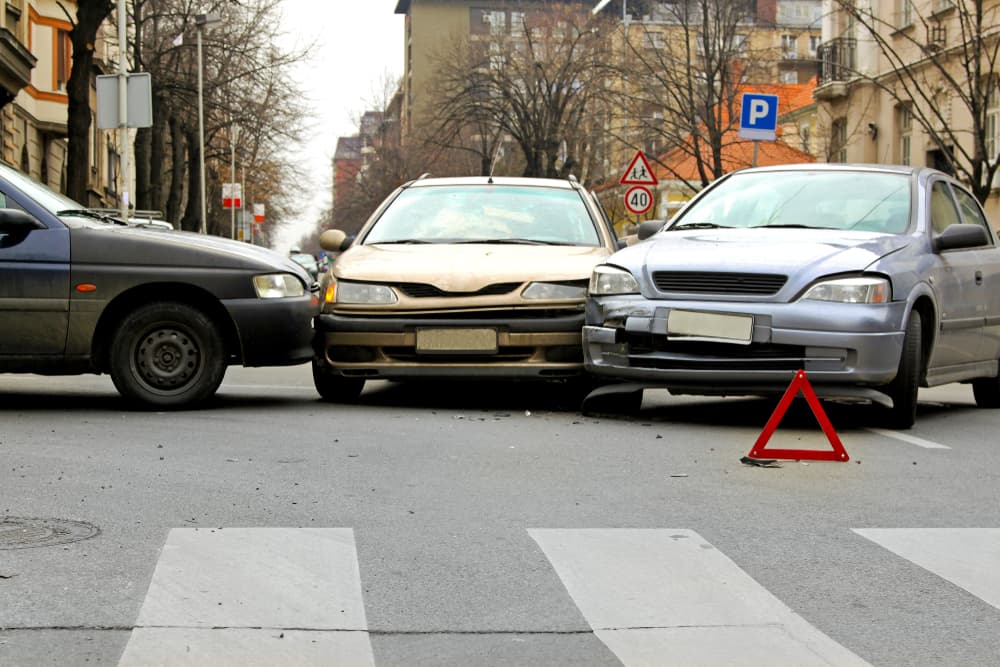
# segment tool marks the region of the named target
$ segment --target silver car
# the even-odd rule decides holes
[[[709,395],[765,395],[782,393],[801,368],[819,396],[867,400],[883,406],[887,426],[909,429],[915,421],[918,387],[971,381],[978,406],[1000,408],[1000,254],[997,238],[977,200],[954,178],[931,168],[866,165],[800,164],[738,171],[723,177],[704,190],[665,225],[650,221],[640,226],[638,243],[619,251],[595,269],[590,283],[583,340],[586,369],[594,374],[682,393]]]

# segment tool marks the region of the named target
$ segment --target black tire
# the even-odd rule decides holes
[[[197,405],[214,395],[222,381],[228,361],[224,340],[217,324],[201,311],[182,303],[165,302],[147,304],[127,315],[113,333],[109,361],[111,378],[116,388],[128,402],[136,406],[157,409],[173,409]]]
[[[907,326],[897,375],[887,387],[885,393],[893,400],[893,406],[884,411],[884,423],[887,428],[901,430],[910,429],[915,424],[919,384],[922,370],[922,319],[920,313],[914,309],[911,313]]]
[[[349,403],[357,401],[365,385],[365,378],[346,377],[332,372],[321,359],[314,358],[312,362],[312,371],[315,388],[323,400],[330,402]]]
[[[993,409],[1000,408],[1000,372],[996,375],[989,378],[977,378],[972,381],[973,392],[976,404],[979,408],[988,408]]]

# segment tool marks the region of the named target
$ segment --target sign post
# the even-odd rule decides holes
[[[752,166],[757,167],[759,140],[775,141],[776,135],[778,108],[778,96],[769,94],[745,93],[742,95],[740,125],[738,136],[744,139],[750,139],[754,141]]]
[[[636,223],[638,226],[640,217],[652,207],[654,200],[653,192],[646,186],[655,186],[659,183],[652,168],[642,151],[637,151],[629,164],[620,180],[620,184],[632,186],[626,190],[624,197],[625,206],[628,211],[636,216]]]

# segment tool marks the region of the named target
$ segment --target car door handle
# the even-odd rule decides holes
[[[983,283],[983,276],[982,271],[977,270],[975,273],[975,284],[978,285],[982,285]]]

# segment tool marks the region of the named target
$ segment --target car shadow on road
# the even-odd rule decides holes
[[[421,381],[387,382],[367,388],[360,398],[357,404],[387,407],[407,407],[449,409],[516,410],[578,412],[585,391],[572,383],[557,381],[522,382],[518,381],[453,380],[443,381],[419,380]]]

